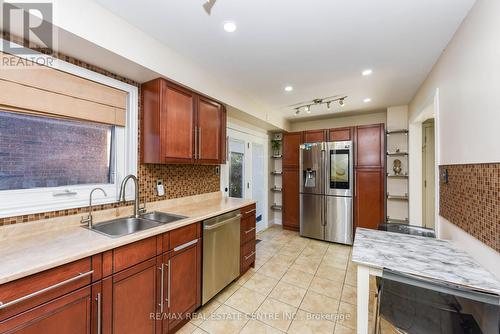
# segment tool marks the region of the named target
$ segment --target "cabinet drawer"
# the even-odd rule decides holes
[[[244,272],[254,263],[256,254],[255,250],[256,250],[255,246],[256,246],[255,240],[253,240],[248,242],[241,246],[240,252],[241,256],[240,263],[240,273]]]
[[[168,250],[176,249],[175,248],[186,244],[195,240],[199,238],[201,234],[200,229],[200,223],[195,223],[169,232],[169,245]],[[164,249],[165,252],[168,249]]]
[[[86,258],[64,265],[36,274],[14,281],[0,285],[0,300],[3,304],[0,309],[0,321],[61,296],[67,293],[90,284],[93,271],[90,258]]]
[[[115,273],[125,269],[156,256],[156,237],[152,237],[147,239],[142,240],[123,246],[113,250],[113,272]]]
[[[91,287],[85,287],[73,292],[45,303],[41,306],[30,309],[20,314],[0,322],[0,333],[7,333],[91,333]]]
[[[256,216],[252,215],[241,220],[241,224],[240,241],[241,245],[242,245],[252,240],[255,240],[256,236],[256,226],[255,217]]]
[[[242,214],[242,219],[247,217],[250,215],[254,216],[255,218],[256,210],[256,205],[254,204],[247,206],[240,209],[240,213]]]

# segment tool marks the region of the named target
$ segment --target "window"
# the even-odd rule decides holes
[[[115,177],[114,151],[115,147],[115,126],[88,122],[68,120],[0,111],[0,190],[26,189],[94,184],[113,184]]]
[[[138,92],[137,87],[57,59],[49,68],[11,69],[0,73],[0,81],[9,93],[0,95],[0,192],[0,217],[6,217],[83,207],[88,206],[90,191],[97,186],[106,190],[107,198],[96,192],[95,204],[117,202],[121,180],[128,174],[137,174]],[[134,197],[133,184],[129,183],[127,190],[127,199]],[[4,47],[0,43],[0,52]]]

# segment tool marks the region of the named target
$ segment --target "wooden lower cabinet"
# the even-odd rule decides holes
[[[256,251],[256,205],[255,204],[242,208],[240,211],[242,215],[241,219],[240,228],[240,275],[242,275],[252,267],[255,267]]]
[[[0,322],[0,333],[33,334],[50,334],[54,333],[77,334],[91,334],[91,306],[92,300],[91,287],[89,286],[70,293],[10,318]]]
[[[299,169],[283,169],[282,180],[283,178],[283,191],[282,196],[283,202],[283,209],[282,220],[283,228],[296,231],[299,231],[299,209]]]
[[[158,269],[156,258],[152,258],[103,280],[102,287],[102,295],[103,311],[102,316],[103,323],[102,334],[108,334],[112,333],[117,334],[155,333],[157,323],[154,319],[155,314],[158,310],[159,299],[157,291]]]
[[[184,321],[189,319],[189,315],[199,307],[201,303],[201,239],[195,239],[196,243],[178,251],[173,251],[168,254],[166,280],[164,286],[166,289],[165,293],[168,313],[167,324],[163,321],[163,327],[162,333],[166,333],[174,331],[184,324]]]
[[[384,196],[385,192],[384,177],[384,169],[356,169],[355,174],[356,178],[355,191],[355,212],[354,216],[355,220],[355,227],[360,227],[364,228],[377,229],[380,224],[384,222]]]

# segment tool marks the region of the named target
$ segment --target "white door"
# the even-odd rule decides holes
[[[268,166],[268,146],[267,148],[268,139],[266,134],[256,133],[250,130],[234,125],[228,124],[227,134],[228,136],[228,160],[227,164],[222,166],[221,171],[221,189],[225,196],[252,199],[257,200],[256,209],[257,231],[267,228],[267,224],[268,178],[267,174]]]

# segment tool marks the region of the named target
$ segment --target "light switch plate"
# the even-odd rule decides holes
[[[157,192],[158,196],[163,196],[165,195],[165,191],[162,179],[158,179],[156,182]]]

